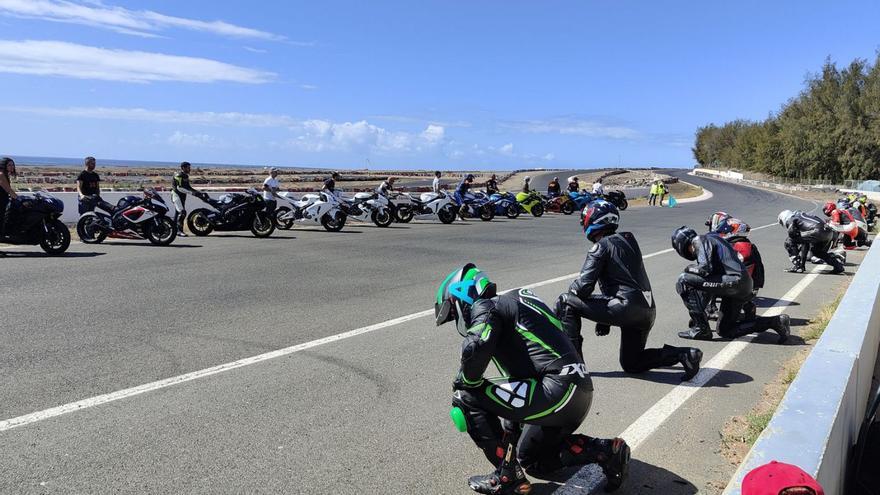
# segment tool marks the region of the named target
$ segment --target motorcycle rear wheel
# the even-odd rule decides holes
[[[71,235],[69,230],[65,224],[58,219],[54,219],[46,222],[47,234],[40,241],[40,246],[44,252],[50,255],[59,255],[64,253],[69,247],[71,240]]]
[[[394,215],[397,222],[404,223],[408,223],[413,220],[415,213],[412,207],[406,205],[402,205],[394,208]]]
[[[97,244],[102,242],[107,237],[107,233],[95,224],[100,221],[99,217],[93,213],[87,213],[82,216],[77,223],[77,233],[81,241],[86,244]]]
[[[197,236],[206,236],[212,233],[215,228],[208,218],[209,209],[195,209],[187,218],[187,225],[190,231]]]
[[[622,198],[619,203],[618,208],[621,211],[626,210],[628,207],[628,201],[624,198]]]
[[[275,212],[274,218],[275,224],[278,229],[287,230],[292,229],[294,222],[292,219],[288,220],[280,220],[279,217],[289,213],[292,209],[285,207],[279,207]]]
[[[574,203],[569,201],[569,202],[564,203],[561,210],[563,214],[568,215],[569,215],[573,214],[575,210],[575,206]]]

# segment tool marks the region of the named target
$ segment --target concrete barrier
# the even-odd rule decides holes
[[[791,385],[772,419],[757,441],[725,490],[723,495],[740,495],[742,478],[751,470],[773,460],[797,465],[816,478],[827,494],[843,494],[846,468],[851,448],[857,440],[858,429],[866,411],[880,339],[880,263],[880,249],[870,249],[828,326]]]

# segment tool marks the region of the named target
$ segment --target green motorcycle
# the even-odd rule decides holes
[[[537,191],[532,191],[527,193],[521,192],[516,195],[516,199],[522,211],[529,213],[536,217],[541,217],[545,211],[542,197]]]

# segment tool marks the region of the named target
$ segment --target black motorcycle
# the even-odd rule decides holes
[[[30,195],[21,195],[10,203],[9,217],[4,234],[0,242],[17,245],[39,245],[48,255],[58,255],[64,253],[69,247],[71,240],[70,232],[60,219],[64,207],[62,201],[47,194],[37,192]]]
[[[621,211],[626,210],[628,206],[628,202],[625,196],[624,192],[618,190],[614,190],[608,192],[604,194],[604,199],[609,202],[613,204]]]
[[[221,195],[219,199],[215,200],[207,196],[202,199],[215,210],[204,208],[194,210],[187,216],[187,224],[191,232],[198,236],[206,236],[215,230],[220,231],[237,231],[250,230],[255,237],[262,238],[270,236],[274,231],[276,227],[269,209],[269,205],[256,190],[250,189],[244,193],[229,193]]]
[[[97,200],[93,197],[83,198],[81,209],[92,209],[81,216],[77,224],[77,232],[82,242],[89,244],[102,243],[107,237],[121,239],[147,239],[153,245],[166,246],[172,243],[177,235],[177,226],[167,214],[170,209],[159,194],[152,190],[145,190],[142,196],[132,195],[125,196],[119,200],[115,206],[97,204]]]

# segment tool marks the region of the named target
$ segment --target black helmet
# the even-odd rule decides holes
[[[467,174],[465,178],[465,180],[469,181],[473,181],[475,178],[476,177],[472,174]]]
[[[693,261],[696,259],[696,254],[690,251],[689,247],[697,236],[696,231],[690,227],[682,226],[674,231],[671,238],[672,247],[680,256],[688,260]]]

